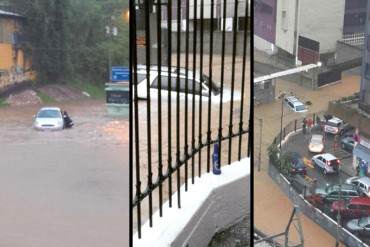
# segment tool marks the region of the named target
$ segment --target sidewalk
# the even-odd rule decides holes
[[[280,123],[281,101],[276,101],[270,104],[257,106],[254,110],[255,119],[254,134],[254,153],[255,161],[258,162],[259,140],[260,130],[258,118],[262,118],[263,122],[262,141],[261,146],[262,153],[261,172],[257,172],[257,167],[255,167],[254,180],[254,211],[255,227],[267,235],[275,234],[283,231],[288,221],[293,205],[278,187],[270,178],[267,173],[268,164],[267,147],[272,143],[273,139],[278,133],[280,129]],[[302,87],[295,83],[281,80],[277,80],[276,93],[278,95],[279,91],[292,92],[297,96],[304,101],[311,101],[312,105],[309,108],[309,114],[326,110],[329,101],[346,96],[351,95],[359,90],[360,77],[356,76],[345,76],[342,83],[338,83],[334,85],[327,86],[316,91],[312,91]],[[305,246],[334,246],[336,240],[319,226],[301,213],[300,217],[304,235]],[[296,113],[291,112],[284,108],[283,126],[290,121],[299,117]],[[290,237],[293,240],[297,240],[298,235],[293,233]]]

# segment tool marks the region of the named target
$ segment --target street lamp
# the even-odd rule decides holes
[[[283,117],[283,107],[285,95],[286,95],[285,92],[281,92],[283,93],[280,93],[279,98],[281,98],[281,121],[280,136],[280,153],[282,149],[282,133]]]
[[[260,140],[259,147],[258,162],[258,172],[260,172],[261,168],[261,154],[262,138],[263,123],[263,119],[257,118],[258,121],[259,119],[260,127],[260,138],[259,142]]]
[[[110,25],[105,26],[106,32],[107,37],[113,40],[113,36],[114,37],[118,35],[118,29],[114,24],[115,17],[113,16],[111,16],[111,21]],[[112,61],[111,54],[111,47],[109,44],[108,51],[108,66],[109,80],[112,81],[111,74],[111,59]]]

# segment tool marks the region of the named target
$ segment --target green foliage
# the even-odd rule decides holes
[[[11,3],[13,10],[23,15],[26,19],[23,33],[25,34],[27,42],[23,43],[23,48],[27,56],[31,57],[33,69],[37,72],[38,81],[42,83],[54,83],[58,82],[65,83],[76,78],[83,78],[87,81],[103,83],[108,80],[108,61],[109,53],[112,53],[111,60],[113,65],[128,65],[129,51],[129,24],[124,22],[121,16],[123,11],[128,8],[128,0],[35,0],[31,1],[21,0],[12,0]],[[113,25],[118,27],[118,35],[114,37],[107,36],[104,28],[108,25]]]
[[[3,107],[8,106],[8,102],[7,104],[6,99],[2,98],[0,98],[0,108]]]
[[[290,158],[288,154],[286,153],[284,153],[280,155],[280,160],[279,158],[280,166],[280,171],[284,176],[289,177],[291,176],[289,175],[291,175],[289,171],[290,169]]]
[[[36,91],[37,95],[42,101],[43,103],[47,104],[51,103],[55,103],[56,102],[55,99],[44,93],[40,91]]]
[[[279,150],[278,146],[274,143],[273,143],[268,147],[267,151],[268,151],[269,158],[272,163],[273,164],[277,166],[279,163],[279,158],[278,153],[279,155]]]
[[[87,92],[90,96],[91,98],[96,99],[103,99],[105,96],[104,84],[91,83],[80,80],[75,79],[68,82],[71,86],[76,88],[84,92]]]

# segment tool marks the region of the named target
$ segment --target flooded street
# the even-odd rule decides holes
[[[161,104],[162,108],[161,117],[162,121],[159,126],[158,111],[158,98],[155,94],[150,102],[151,153],[148,152],[147,124],[148,119],[147,114],[147,100],[140,101],[138,105],[139,145],[140,171],[141,191],[145,191],[148,179],[148,159],[150,154],[153,177],[153,181],[157,181],[159,172],[158,166],[159,160],[159,146],[162,146],[162,160],[163,164],[162,173],[165,174],[169,166],[169,154],[171,154],[172,166],[175,167],[177,148],[176,128],[177,120],[177,111],[176,96],[173,96],[171,103],[171,117],[169,122],[168,98],[162,96],[162,100]],[[185,158],[186,144],[186,140],[188,144],[188,151],[192,150],[193,126],[194,130],[195,148],[199,147],[199,142],[206,143],[207,141],[208,123],[211,131],[211,139],[216,140],[218,136],[220,115],[220,101],[212,100],[209,112],[208,99],[204,97],[203,102],[196,98],[194,106],[194,113],[192,110],[193,104],[190,98],[188,102],[188,119],[185,118],[185,101],[184,97],[179,102],[179,142],[180,160]],[[232,124],[231,128],[234,133],[238,133],[240,126],[239,124],[241,116],[241,95],[243,60],[242,56],[236,56],[235,63],[234,96],[232,111]],[[250,65],[247,58],[245,69],[245,85],[242,120],[244,130],[248,127],[250,99]],[[227,165],[228,161],[228,153],[231,149],[231,160],[234,161],[238,159],[239,137],[233,137],[230,147],[228,140],[222,141],[221,146],[221,165]],[[207,147],[203,146],[202,150],[194,155],[194,176],[202,175],[207,172],[207,161],[208,152]],[[222,102],[222,115],[221,122],[222,134],[224,137],[229,135],[229,130],[231,106],[231,101]],[[232,85],[232,56],[225,56],[224,91],[231,91]],[[191,178],[193,172],[191,159],[179,168],[180,185],[183,185],[187,179]],[[221,79],[221,74],[222,68],[220,55],[213,56],[213,79],[219,86]],[[149,216],[148,201],[146,198],[141,205],[141,211],[142,223],[146,222]],[[241,139],[241,157],[247,157],[247,150],[248,136],[246,133]],[[159,203],[158,190],[153,191],[153,213],[159,208]],[[170,192],[168,179],[163,185],[163,201],[168,200]],[[172,194],[177,191],[177,171],[172,175],[171,192]],[[137,213],[135,209],[133,212],[133,223],[134,232],[137,231]],[[204,62],[203,73],[209,75],[209,64]],[[212,167],[212,161],[213,145],[211,145],[209,158],[210,162],[210,167]],[[185,66],[185,57],[183,53],[181,56],[181,67]],[[134,168],[133,183],[136,184],[136,171]],[[203,61],[208,61],[209,57],[206,54]],[[161,142],[159,142],[159,129],[162,137]],[[210,111],[210,122],[208,122],[208,114]],[[135,185],[133,189],[135,196],[136,190]],[[187,122],[188,133],[185,132]],[[191,57],[188,64],[192,64]],[[177,202],[174,202],[174,206],[177,207]],[[194,127],[192,122],[194,118]],[[173,59],[175,62],[176,55]]]
[[[105,103],[97,101],[79,101],[66,104],[56,104],[63,109],[67,110],[75,123],[74,129],[52,132],[36,131],[32,129],[32,117],[41,106],[8,107],[0,108],[0,227],[0,246],[28,247],[59,246],[109,246],[113,247],[128,246],[129,210],[128,120],[113,118],[106,115]]]

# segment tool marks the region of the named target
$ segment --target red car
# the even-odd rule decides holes
[[[336,201],[332,203],[330,211],[334,214],[337,214],[339,210],[341,215],[341,216],[347,218],[358,218],[366,216],[370,216],[370,198],[368,197],[361,197],[357,198],[353,198],[348,201]]]

